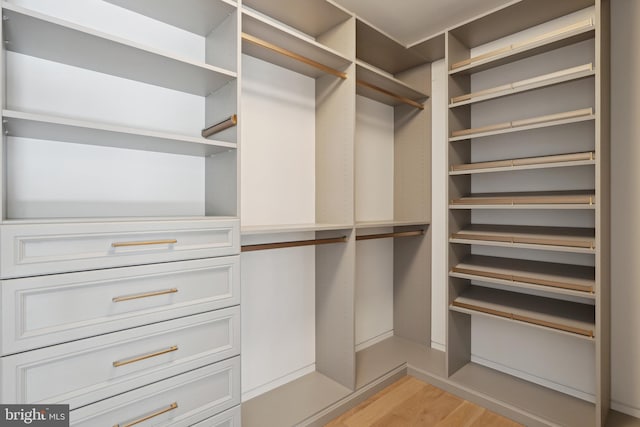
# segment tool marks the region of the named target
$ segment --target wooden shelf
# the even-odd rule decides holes
[[[595,332],[595,311],[594,306],[570,302],[475,286],[471,286],[453,301],[450,306],[450,310],[468,314],[488,316],[494,318],[503,319],[566,334],[584,339],[593,340]]]
[[[4,34],[7,49],[14,52],[138,81],[200,96],[206,96],[222,87],[235,78],[237,73],[203,63],[199,63],[94,30],[3,2]]]
[[[234,1],[226,0],[183,0],[179,2],[160,2],[156,0],[104,0],[108,2],[168,24],[199,35],[205,37],[222,22],[226,19],[228,15],[238,8]]]
[[[450,201],[450,209],[520,209],[595,209],[595,193],[592,191],[558,191],[554,192],[503,193],[493,193],[475,194]]]
[[[477,128],[473,128],[456,131],[453,131],[449,140],[451,142],[467,140],[477,138],[535,129],[536,129],[568,124],[591,120],[595,120],[595,116],[592,108],[586,108],[572,111],[524,119],[489,125]]]
[[[326,1],[307,1],[302,4],[297,0],[270,0],[266,1],[254,0],[243,0],[242,4],[244,8],[248,7],[257,11],[314,38],[316,38],[351,18],[352,15],[343,9],[332,4]],[[247,12],[251,11],[247,9],[243,10]]]
[[[553,425],[591,427],[595,426],[595,404],[583,400],[513,376],[475,363],[468,363],[452,375],[449,380],[453,385],[463,390],[472,390],[476,394],[494,401],[502,402],[506,406],[514,408],[521,413],[526,413],[529,420],[535,420],[539,424],[529,421],[532,425]]]
[[[262,45],[243,39],[242,46],[243,53],[310,77],[316,78],[326,74],[328,72],[299,59],[295,59],[280,52],[283,50],[342,73],[352,62],[338,52],[323,45],[310,38],[305,37],[254,12],[244,10],[242,16],[242,24],[243,32],[278,48],[276,49],[266,48]]]
[[[445,357],[444,352],[432,349],[426,345],[417,343],[397,336],[393,336],[360,351],[356,352],[356,391],[398,368],[408,365],[425,373],[445,378]]]
[[[591,228],[573,228],[551,227],[472,224],[457,232],[452,234],[449,241],[452,243],[475,244],[490,246],[526,248],[566,252],[587,253],[595,253],[595,230]]]
[[[348,396],[352,392],[347,388],[319,373],[313,372],[259,396],[242,403],[242,427],[277,427],[297,425],[309,417]]]
[[[379,228],[384,227],[417,226],[425,226],[430,224],[426,221],[413,221],[409,220],[405,221],[401,220],[382,220],[380,221],[360,221],[356,222],[355,229]]]
[[[317,223],[313,224],[293,224],[271,225],[261,225],[241,226],[241,234],[244,236],[256,235],[277,234],[304,232],[352,230],[354,224],[332,224]]]
[[[547,156],[492,161],[472,163],[466,164],[452,165],[449,174],[450,176],[497,172],[503,172],[523,170],[581,166],[595,165],[596,161],[594,152],[585,152],[581,153],[576,153]]]
[[[580,22],[539,37],[535,37],[529,40],[511,45],[479,56],[468,60],[473,62],[466,65],[454,68],[449,71],[449,75],[466,75],[490,69],[525,58],[533,56],[582,41],[593,38],[595,34],[595,28],[591,19],[590,23],[584,22]]]
[[[461,262],[451,268],[449,276],[509,285],[524,285],[532,289],[539,289],[550,290],[559,289],[576,291],[575,295],[592,299],[595,288],[595,267],[582,266],[536,261],[475,255],[470,255]]]
[[[581,66],[571,68],[552,73],[495,87],[489,88],[484,90],[455,97],[450,100],[449,108],[454,108],[509,96],[533,90],[552,86],[595,76],[595,70],[593,70],[592,64],[586,64]]]
[[[399,105],[404,103],[420,109],[425,108],[422,104],[428,95],[385,73],[364,62],[356,60],[356,84],[357,94],[391,106]]]
[[[3,110],[4,130],[7,136],[11,136],[101,146],[205,157],[237,148],[237,144],[206,139],[199,137],[193,137],[93,122],[85,121],[7,110]]]

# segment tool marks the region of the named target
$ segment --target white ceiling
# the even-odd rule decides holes
[[[494,8],[511,2],[511,0],[332,0],[402,43],[409,45],[422,40],[447,28]]]

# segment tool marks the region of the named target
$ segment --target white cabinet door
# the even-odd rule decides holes
[[[239,253],[239,221],[233,218],[225,219],[84,223],[16,224],[5,224],[0,227],[0,275],[3,279],[135,265],[232,255]]]
[[[0,358],[0,369],[2,380],[0,400],[4,403],[68,403],[72,409],[203,366],[239,354],[240,346],[240,310],[238,306],[140,327]]]
[[[235,305],[240,303],[239,272],[239,256],[224,257],[118,268],[16,279],[0,280],[1,324],[0,354],[5,355],[71,341]]]
[[[136,421],[149,417],[142,425],[167,426],[191,426],[194,420],[203,420],[240,403],[240,358],[236,357],[152,384],[76,410],[72,410],[70,415],[71,427],[120,426],[134,425]]]

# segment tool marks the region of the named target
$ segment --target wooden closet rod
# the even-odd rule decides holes
[[[373,90],[379,92],[396,99],[401,102],[419,109],[424,111],[424,106],[421,104],[408,98],[401,96],[387,90],[374,85],[362,80],[356,80],[356,84]]]
[[[306,64],[343,79],[347,79],[347,74],[338,70],[332,68],[308,58],[285,49],[261,39],[243,32],[242,35],[242,39],[285,56]]]
[[[262,250],[275,249],[294,247],[340,243],[347,243],[347,236],[341,236],[343,237],[332,238],[316,239],[296,241],[281,242],[249,245],[242,245],[241,252],[246,252]]]
[[[387,238],[391,238],[410,237],[415,236],[424,235],[424,230],[416,230],[414,231],[396,232],[379,234],[365,235],[356,236],[356,240],[366,240]]]

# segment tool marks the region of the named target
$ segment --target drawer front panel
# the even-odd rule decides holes
[[[143,425],[166,426],[183,426],[192,425],[193,420],[203,420],[240,403],[240,358],[236,357],[155,383],[76,410],[72,410],[70,416],[71,425],[78,427]],[[132,424],[146,417],[152,417],[138,424]]]
[[[239,304],[239,256],[234,256],[133,267],[5,280],[0,281],[0,290],[2,298],[2,346],[1,350],[4,355],[116,331],[160,321]]]
[[[240,337],[240,309],[235,307],[191,316],[46,348],[4,357],[0,361],[2,376],[2,393],[0,400],[4,403],[68,403],[72,409],[138,387],[239,354]]]
[[[235,219],[223,220],[163,221],[135,222],[42,224],[11,224],[0,226],[0,278],[11,278],[144,264],[231,255],[239,253],[239,221]]]
[[[189,419],[182,420],[173,424],[172,427],[187,427],[191,426],[196,427],[241,427],[241,406],[238,405],[217,415],[198,422],[202,414],[198,414],[198,417],[193,417]]]

